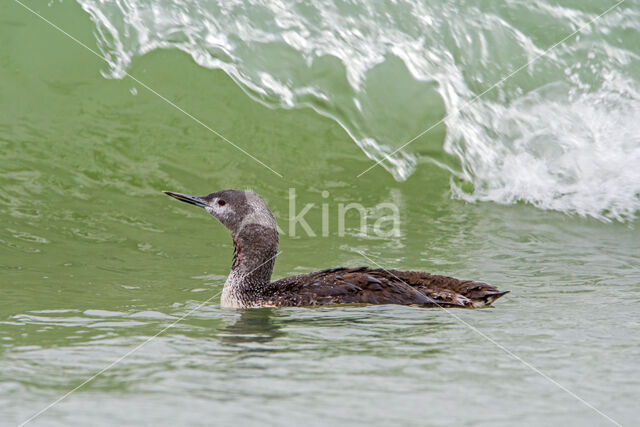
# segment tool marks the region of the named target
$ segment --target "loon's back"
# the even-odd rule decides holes
[[[304,306],[346,304],[393,304],[472,308],[486,306],[507,293],[509,291],[500,291],[494,286],[484,283],[431,274],[425,272],[372,269],[367,267],[351,268],[340,267],[284,278],[270,284],[265,291],[263,304],[275,306]]]

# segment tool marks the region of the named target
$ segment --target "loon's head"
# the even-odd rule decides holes
[[[210,214],[220,221],[230,231],[233,236],[238,236],[248,225],[259,225],[271,229],[277,230],[276,221],[266,204],[259,195],[251,191],[246,191],[229,189],[212,193],[206,196],[192,196],[184,194],[167,191],[162,192],[181,201],[203,208]]]

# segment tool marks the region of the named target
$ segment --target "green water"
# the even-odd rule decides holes
[[[0,425],[19,424],[212,297],[208,303],[30,422],[34,425],[298,425],[357,424],[380,425],[612,425],[602,413],[624,425],[637,423],[640,376],[638,305],[640,301],[639,222],[607,223],[538,209],[526,204],[469,203],[451,198],[448,172],[430,164],[421,165],[410,179],[399,184],[380,166],[357,180],[355,176],[372,164],[338,124],[308,109],[272,110],[254,102],[223,72],[197,67],[189,56],[175,51],[155,51],[133,62],[130,73],[284,176],[277,176],[130,79],[103,79],[104,62],[10,0],[0,7]],[[296,190],[298,206],[316,203],[306,218],[319,237],[282,235],[275,277],[335,266],[372,265],[358,251],[387,267],[422,270],[489,282],[512,292],[491,309],[450,312],[393,306],[232,311],[220,309],[218,298],[231,262],[233,246],[226,230],[201,210],[171,200],[159,191],[166,189],[200,195],[224,188],[250,188],[261,194],[273,210],[283,231],[288,229],[290,187]],[[382,202],[393,202],[401,209],[399,237],[360,237],[357,217],[347,217],[347,235],[337,235],[338,203],[358,203],[371,208]],[[35,9],[95,50],[92,24],[77,4],[34,2]],[[328,203],[330,236],[321,237],[322,203]],[[437,150],[444,128],[424,139],[424,148]]]

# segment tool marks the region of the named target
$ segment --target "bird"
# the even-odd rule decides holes
[[[425,272],[363,267],[338,267],[284,278],[272,282],[271,278],[278,250],[279,235],[275,217],[262,198],[253,191],[226,189],[202,197],[167,191],[162,192],[178,200],[203,208],[230,231],[234,247],[232,266],[223,288],[220,303],[223,308],[302,307],[341,305],[381,305],[392,304],[447,308],[451,307],[474,308],[489,306],[496,300],[509,292],[485,283],[432,274]]]

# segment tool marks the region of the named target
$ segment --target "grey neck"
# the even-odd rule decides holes
[[[231,271],[225,283],[222,295],[222,306],[233,308],[249,307],[257,303],[266,296],[267,289],[270,283],[271,275],[274,267],[278,244],[278,233],[276,229],[257,224],[252,224],[245,227],[238,233],[232,235],[234,244],[234,257]]]

